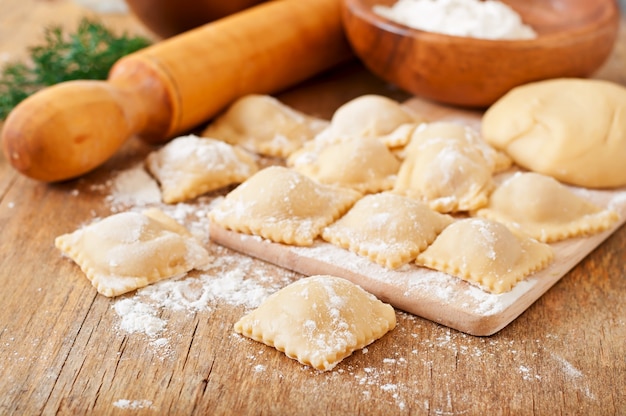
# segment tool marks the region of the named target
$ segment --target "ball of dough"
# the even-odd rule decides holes
[[[482,132],[484,139],[493,146],[504,151],[519,165],[529,170],[549,175],[563,182],[584,187],[597,188],[621,187],[626,185],[626,87],[606,81],[586,79],[562,78],[527,84],[513,89],[490,107],[483,117]]]

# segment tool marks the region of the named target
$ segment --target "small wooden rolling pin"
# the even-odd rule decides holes
[[[7,117],[2,134],[3,151],[11,164],[20,172],[34,179],[49,182],[70,179],[91,171],[109,159],[129,137],[135,135],[154,143],[163,142],[210,119],[239,97],[250,93],[271,94],[303,81],[350,58],[351,52],[342,30],[339,0],[275,0],[254,7],[161,42],[123,58],[114,65],[106,81],[70,81],[44,89],[20,103]]]

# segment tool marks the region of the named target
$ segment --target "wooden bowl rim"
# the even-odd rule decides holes
[[[615,0],[606,0],[600,5],[605,6],[602,10],[603,12],[599,19],[592,21],[587,24],[556,32],[546,33],[539,33],[536,38],[511,40],[507,39],[487,39],[452,35],[413,28],[402,24],[377,14],[373,10],[376,0],[341,0],[348,14],[365,21],[372,26],[379,30],[408,38],[424,40],[434,43],[464,43],[487,47],[500,47],[514,49],[523,49],[536,46],[540,44],[558,44],[563,41],[570,44],[576,39],[593,36],[608,25],[615,26],[619,25],[620,10]]]

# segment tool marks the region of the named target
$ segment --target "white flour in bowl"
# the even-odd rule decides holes
[[[528,39],[536,37],[534,30],[529,26],[523,23],[519,14],[509,6],[497,0],[400,0],[391,7],[381,6],[374,6],[374,11],[378,14],[396,22],[416,29],[456,36],[479,38],[495,40],[514,39]]]

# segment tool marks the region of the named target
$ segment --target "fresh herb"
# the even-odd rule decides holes
[[[30,59],[28,63],[17,62],[6,64],[0,73],[0,120],[4,119],[13,108],[28,96],[45,87],[66,81],[80,79],[106,79],[113,64],[121,57],[148,46],[151,41],[139,36],[115,35],[102,24],[95,20],[84,18],[75,33],[66,36],[61,27],[50,27],[44,30],[45,42],[41,45],[29,48]]]

